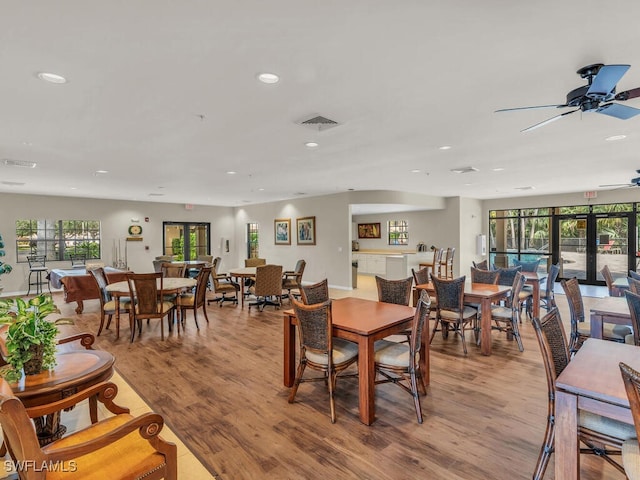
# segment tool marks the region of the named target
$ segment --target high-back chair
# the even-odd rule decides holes
[[[500,274],[500,272],[496,270],[485,270],[473,267],[471,267],[470,271],[470,275],[472,283],[491,284],[497,284]]]
[[[402,305],[409,305],[413,282],[413,277],[409,277],[405,279],[397,280],[388,280],[379,276],[375,277],[377,287],[378,299],[381,302]]]
[[[206,307],[206,295],[208,282],[211,275],[212,269],[211,267],[203,267],[199,270],[196,282],[195,292],[188,292],[178,295],[176,299],[176,307],[179,312],[179,322],[184,328],[185,322],[185,316],[186,310],[193,310],[194,314],[194,321],[199,331],[199,327],[197,319],[197,310],[201,308],[207,323],[209,323]]]
[[[443,276],[442,264],[442,260],[444,256],[445,249],[441,248],[437,248],[434,252],[433,266],[433,270],[432,274],[437,277]]]
[[[618,287],[614,285],[614,280],[608,265],[604,265],[600,272],[602,275],[608,288],[609,296],[614,297],[618,297],[622,296],[622,291]]]
[[[136,327],[138,328],[138,334],[141,335],[142,327],[142,319],[159,319],[161,328],[161,339],[164,340],[164,329],[163,318],[167,317],[169,331],[171,331],[175,309],[175,303],[164,300],[165,296],[163,286],[163,278],[162,273],[148,273],[142,274],[128,273],[127,278],[131,298],[135,298],[135,304],[130,310],[131,342],[134,340]]]
[[[549,270],[549,272],[546,280],[545,289],[540,292],[540,296],[541,306],[545,308],[547,312],[556,306],[555,298],[554,293],[554,288],[560,269],[559,264],[552,264]]]
[[[245,259],[244,264],[245,262],[245,267],[255,267],[259,266],[266,265],[266,259],[262,258],[247,258],[249,259]]]
[[[430,300],[426,290],[422,290],[417,305],[409,335],[409,342],[401,343],[385,340],[377,341],[375,347],[375,372],[385,378],[376,381],[376,385],[391,382],[397,385],[412,395],[419,424],[423,422],[420,400],[420,394],[426,395],[426,388],[423,382],[419,364],[422,334],[429,316],[430,308]]]
[[[472,261],[473,266],[478,269],[485,270],[489,270],[488,262],[485,258],[485,260],[478,262]]]
[[[303,285],[300,291],[301,295],[301,299],[304,304],[309,305],[321,303],[325,302],[329,300],[328,278],[314,284],[307,285]]]
[[[586,339],[590,337],[590,322],[585,319],[585,314],[583,301],[577,278],[569,279],[562,279],[561,284],[569,303],[571,331],[569,346],[571,354],[575,353]],[[627,325],[613,325],[609,323],[603,323],[603,338],[624,343],[626,335],[633,333]]]
[[[293,386],[288,397],[288,402],[293,404],[299,385],[304,382],[317,381],[323,382],[328,386],[329,394],[331,422],[335,423],[336,419],[334,393],[337,375],[354,363],[358,357],[358,348],[357,344],[341,339],[332,337],[332,312],[330,300],[319,304],[305,305],[292,298],[292,303],[297,319],[299,344],[300,346],[298,366]],[[306,367],[324,373],[321,377],[303,377]]]
[[[185,276],[186,267],[186,263],[168,262],[164,262],[161,266],[161,273],[164,278],[181,278]]]
[[[640,294],[640,279],[637,279],[633,277],[629,277],[628,279],[629,287],[629,291],[636,294]]]
[[[284,271],[283,274],[282,286],[283,290],[287,290],[287,297],[290,299],[292,296],[292,290],[297,290],[299,293],[302,283],[302,278],[304,270],[306,266],[306,262],[303,258],[297,261],[294,271]]]
[[[522,271],[522,266],[514,266],[516,267],[500,268],[494,269],[499,272],[498,284],[505,286],[512,286],[517,273]]]
[[[571,356],[563,325],[557,308],[553,308],[541,319],[536,318],[532,320],[542,355],[546,375],[548,392],[548,411],[545,435],[533,476],[533,480],[542,480],[550,458],[554,450],[555,430],[555,383],[557,378],[570,362]],[[588,450],[581,449],[581,453],[593,453],[600,456],[619,470],[623,468],[611,459],[610,455],[619,453],[624,441],[635,435],[635,430],[631,425],[584,411],[580,415],[580,423],[578,427],[578,433],[580,441],[587,446]],[[605,447],[614,447],[613,451]]]
[[[496,305],[491,307],[491,315],[494,323],[492,329],[507,333],[508,337],[512,336],[516,339],[518,347],[521,352],[524,350],[518,324],[519,324],[520,310],[519,296],[526,279],[521,272],[517,272],[513,282],[511,292],[507,306]]]
[[[430,267],[424,267],[418,270],[411,268],[413,278],[416,285],[427,284],[430,280]]]
[[[436,332],[441,330],[444,339],[448,336],[449,328],[461,337],[464,354],[467,355],[467,350],[465,338],[465,330],[468,325],[471,325],[477,335],[477,310],[472,307],[464,305],[464,288],[466,277],[464,276],[451,280],[441,279],[432,274],[432,280],[438,301],[435,323],[430,338],[430,343],[432,342]]]
[[[268,265],[257,266],[256,271],[255,284],[250,287],[249,292],[256,297],[256,301],[249,304],[249,312],[252,306],[256,306],[261,312],[267,304],[278,308],[281,306],[282,284],[282,266],[278,265],[266,264]]]
[[[108,329],[111,323],[113,315],[117,313],[116,308],[116,302],[112,298],[111,294],[106,289],[108,282],[104,269],[101,267],[89,270],[89,272],[94,280],[98,289],[99,293],[100,308],[101,318],[97,336],[100,336],[105,323],[105,316],[107,319],[107,323],[106,328]],[[120,311],[129,312],[131,304],[131,300],[130,297],[120,297],[119,302]],[[119,333],[119,325],[117,325],[117,329]]]
[[[58,480],[75,479],[80,475],[86,478],[123,479],[135,478],[177,480],[177,448],[175,444],[165,441],[160,435],[164,422],[163,417],[155,413],[145,413],[137,417],[130,415],[129,410],[112,403],[118,386],[109,382],[103,382],[82,390],[54,403],[28,408],[14,395],[10,386],[4,379],[0,379],[0,421],[4,438],[14,463],[23,466],[19,470],[19,479],[24,480],[42,480],[54,478]],[[64,409],[69,409],[81,401],[96,397],[113,415],[77,432],[69,434],[41,448],[32,418],[54,414]],[[42,466],[56,466],[49,470]]]
[[[636,432],[636,438],[627,440],[622,444],[622,460],[625,473],[629,480],[640,480],[640,450],[638,440],[640,437],[640,373],[625,363],[620,362],[619,366],[625,387],[633,418]]]
[[[521,266],[522,267],[521,271],[526,272],[537,272],[540,262],[540,260],[530,261],[524,261],[516,259],[513,260],[513,265],[517,267],[517,266]]]
[[[625,336],[625,343],[632,344],[640,347],[640,295],[629,291],[625,291],[626,299],[629,307],[632,327],[632,333]]]
[[[455,253],[455,247],[448,247],[442,256],[440,264],[441,268],[440,276],[447,279],[453,279],[453,264]]]

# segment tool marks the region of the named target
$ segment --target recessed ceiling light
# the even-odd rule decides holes
[[[420,170],[418,169],[414,169],[409,172],[413,173],[420,173]]]
[[[626,135],[614,135],[606,138],[604,139],[607,141],[615,141],[622,140],[626,138]]]
[[[465,173],[478,172],[479,170],[478,168],[472,167],[462,167],[458,168],[452,169],[450,171],[454,173],[461,174]]]
[[[70,190],[77,190],[77,187],[70,187]]]
[[[496,172],[501,171],[505,170],[504,169],[503,167],[498,167],[491,169]]]
[[[305,145],[306,147],[311,148],[315,148],[319,146],[319,144],[315,142],[306,142]]]
[[[262,188],[258,188],[258,191],[263,191],[266,189]]]
[[[147,195],[151,196],[160,197],[160,196],[164,196],[164,194],[162,193],[150,193]]]
[[[263,72],[265,73],[260,73],[257,78],[263,83],[268,84],[274,84],[279,82],[279,76],[275,74],[271,73]]]
[[[448,150],[452,148],[452,147],[448,145],[444,145],[439,147],[440,150]]]
[[[521,187],[515,187],[516,190],[523,190],[521,191],[529,190],[533,190],[536,188],[533,186],[523,186]]]
[[[60,75],[54,73],[44,72],[40,72],[36,75],[42,80],[50,83],[57,84],[63,84],[67,83],[67,82],[66,78]]]
[[[16,160],[8,159],[4,159],[3,162],[6,166],[20,167],[27,168],[35,168],[37,164],[34,162]]]
[[[110,173],[106,170],[97,170],[96,172],[95,170],[94,176]]]
[[[234,175],[238,172],[232,171],[227,171],[226,174],[230,175]]]

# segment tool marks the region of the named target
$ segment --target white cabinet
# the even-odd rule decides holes
[[[352,253],[352,260],[358,262],[358,273],[368,274],[385,275],[386,271],[386,255],[376,254],[356,253]]]

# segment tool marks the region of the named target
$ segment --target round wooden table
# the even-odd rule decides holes
[[[54,369],[34,375],[23,376],[19,382],[10,384],[15,396],[19,398],[27,408],[53,402],[61,399],[103,381],[109,380],[113,376],[115,358],[108,352],[97,350],[73,350],[56,354],[57,364]],[[34,419],[40,443],[44,445],[60,438],[66,431],[66,427],[60,424],[60,412],[51,415]],[[97,398],[91,398],[89,404],[92,424],[97,421]]]

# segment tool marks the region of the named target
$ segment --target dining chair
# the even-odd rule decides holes
[[[506,305],[496,305],[491,307],[491,315],[493,323],[492,329],[507,333],[507,338],[515,337],[520,353],[524,350],[521,336],[519,330],[520,306],[519,295],[526,280],[525,276],[521,272],[517,272],[513,282],[511,292]],[[477,335],[478,343],[481,336]]]
[[[424,267],[416,271],[413,267],[411,270],[415,285],[427,284],[430,280],[430,267]]]
[[[513,286],[516,274],[523,271],[522,265],[516,265],[518,266],[503,268],[496,268],[500,273],[498,281],[498,285]],[[521,312],[523,308],[527,310],[527,314],[531,319],[532,313],[532,305],[528,303],[532,298],[533,294],[532,290],[525,290],[522,288],[518,295],[518,306]],[[507,299],[504,303],[510,307],[511,305],[511,300]]]
[[[80,254],[74,253],[69,255],[69,256],[71,263],[71,267],[74,268],[84,268],[86,265],[86,261],[87,257],[86,254]]]
[[[99,294],[98,298],[100,303],[100,310],[101,318],[97,336],[100,336],[101,333],[105,324],[105,316],[107,320],[106,328],[108,329],[111,323],[113,315],[116,314],[116,303],[111,294],[105,289],[108,284],[108,280],[103,267],[93,269],[89,270],[90,275],[94,280],[98,290]],[[119,297],[119,307],[121,312],[129,312],[131,305],[131,297]],[[116,326],[119,332],[119,325]]]
[[[435,323],[430,338],[431,343],[437,331],[442,331],[443,338],[447,338],[450,328],[461,337],[464,354],[467,355],[467,348],[465,338],[465,329],[470,324],[477,336],[477,309],[464,305],[464,288],[466,277],[464,276],[451,280],[439,278],[432,274],[432,280],[438,301]]]
[[[625,343],[640,346],[640,295],[631,291],[625,291],[625,295],[630,312],[631,320],[632,333],[625,335]]]
[[[297,320],[299,344],[299,361],[294,382],[288,398],[288,403],[293,403],[300,384],[304,382],[322,381],[328,386],[329,394],[331,423],[335,423],[336,418],[334,394],[337,376],[355,362],[358,357],[358,348],[357,344],[332,336],[332,304],[331,300],[319,304],[305,305],[292,298],[292,304]],[[324,374],[319,377],[303,377],[306,367]]]
[[[163,262],[161,266],[161,273],[164,278],[181,278],[185,276],[186,268],[186,263],[167,262]]]
[[[30,293],[31,286],[36,286],[36,294],[39,294],[43,292],[42,286],[46,284],[48,288],[49,292],[51,292],[49,280],[49,271],[46,265],[46,255],[28,255],[27,259],[29,267],[28,288],[27,297]]]
[[[442,271],[442,260],[444,256],[445,252],[445,248],[438,248],[434,250],[433,269],[432,274],[437,277],[441,277],[443,272]]]
[[[160,414],[149,412],[133,418],[128,409],[121,407],[113,402],[118,386],[109,382],[103,382],[82,390],[58,401],[28,408],[14,395],[10,386],[4,379],[0,379],[0,420],[2,431],[14,464],[19,466],[19,478],[23,480],[66,479],[73,480],[81,476],[87,478],[123,479],[141,478],[152,480],[177,480],[177,448],[175,444],[164,440],[160,435],[165,421]],[[81,430],[69,434],[45,446],[41,446],[32,419],[70,409],[81,401],[96,398],[106,410],[113,414]],[[48,466],[56,468],[42,468]]]
[[[540,451],[533,477],[534,480],[542,480],[551,455],[554,451],[555,429],[555,383],[557,378],[571,361],[571,354],[564,329],[558,309],[554,307],[542,319],[534,318],[532,321],[542,356],[547,382],[547,422],[544,439]],[[580,449],[580,453],[590,453],[600,456],[621,472],[623,468],[610,457],[620,453],[624,441],[635,436],[635,429],[630,425],[607,417],[601,416],[585,411],[580,411],[578,431],[579,439],[588,449]]]
[[[524,261],[516,259],[515,258],[512,262],[514,266],[521,266],[523,272],[537,272],[540,263],[540,259],[533,261]]]
[[[259,311],[262,311],[266,305],[271,305],[278,308],[281,306],[282,284],[282,265],[268,264],[256,267],[256,271],[255,284],[249,288],[249,293],[256,297],[256,301],[249,303],[249,312],[253,306],[257,307]]]
[[[491,284],[497,284],[500,276],[500,271],[496,270],[488,270],[471,267],[470,272],[470,276],[472,283]]]
[[[455,247],[448,247],[441,257],[440,265],[441,271],[440,276],[447,279],[453,279],[453,263],[455,252],[456,251]]]
[[[313,284],[307,285],[303,285],[300,291],[301,295],[301,299],[304,304],[309,305],[321,303],[325,302],[329,300],[328,278],[321,281]]]
[[[621,361],[619,365],[633,417],[636,434],[636,438],[630,439],[625,441],[622,446],[622,460],[625,473],[629,480],[640,480],[640,449],[638,441],[640,437],[640,372],[639,372]]]
[[[220,295],[207,299],[207,304],[217,302],[221,308],[225,302],[233,302],[237,307],[241,288],[239,284],[235,282],[225,273],[218,273],[218,268],[220,264],[220,257],[216,257],[213,261],[211,272],[211,282],[214,294]],[[226,296],[230,294],[234,296]]]
[[[544,307],[547,312],[556,306],[554,291],[555,283],[559,274],[560,269],[559,264],[552,264],[549,270],[544,290],[541,290],[540,295],[541,306]]]
[[[609,296],[614,297],[618,297],[622,296],[622,291],[618,287],[614,285],[614,280],[608,265],[604,265],[600,272],[604,279],[608,289]]]
[[[632,278],[637,279],[635,280],[640,280],[640,273],[637,272],[633,270],[629,270],[629,277]]]
[[[629,289],[632,293],[639,294],[640,294],[640,279],[637,279],[633,277],[628,277]]]
[[[282,286],[283,290],[287,290],[287,298],[291,299],[292,295],[292,290],[297,290],[299,293],[302,283],[302,278],[306,265],[306,261],[303,259],[299,259],[296,263],[294,270],[290,271],[284,271],[283,273]]]
[[[478,262],[472,261],[472,264],[474,267],[475,268],[483,270],[489,270],[488,262],[485,258],[485,260]]]
[[[586,339],[590,337],[590,322],[585,319],[585,314],[583,301],[577,278],[561,280],[561,284],[567,298],[569,306],[571,325],[571,333],[569,343],[569,348],[571,355],[575,354]],[[609,340],[620,342],[625,342],[626,335],[632,333],[630,327],[623,325],[616,325],[608,323],[603,323],[603,338]]]
[[[142,320],[147,319],[148,323],[150,319],[159,319],[161,330],[161,340],[164,340],[164,327],[163,318],[167,317],[169,331],[171,331],[175,309],[175,303],[164,300],[165,296],[163,285],[163,277],[162,273],[146,273],[142,274],[128,273],[127,278],[131,298],[136,300],[130,311],[131,343],[134,339],[136,327],[138,330],[138,334],[141,335],[142,329]]]
[[[198,330],[199,328],[197,317],[197,312],[200,307],[208,324],[209,322],[206,307],[207,304],[206,299],[207,285],[212,271],[212,267],[203,267],[199,269],[195,291],[182,293],[176,297],[176,307],[179,313],[178,318],[178,325],[182,325],[184,331],[186,310],[193,310],[194,314],[194,321]]]
[[[412,289],[413,281],[413,277],[409,277],[405,279],[397,280],[389,280],[376,275],[375,277],[378,295],[378,301],[386,303],[389,303],[401,305],[409,305]]]
[[[418,300],[407,343],[401,343],[385,340],[375,342],[375,372],[385,378],[375,381],[376,385],[384,383],[394,383],[412,395],[416,412],[418,423],[423,423],[423,418],[420,400],[420,395],[426,395],[426,390],[419,367],[419,362],[423,332],[430,312],[430,299],[426,290],[422,290]]]

